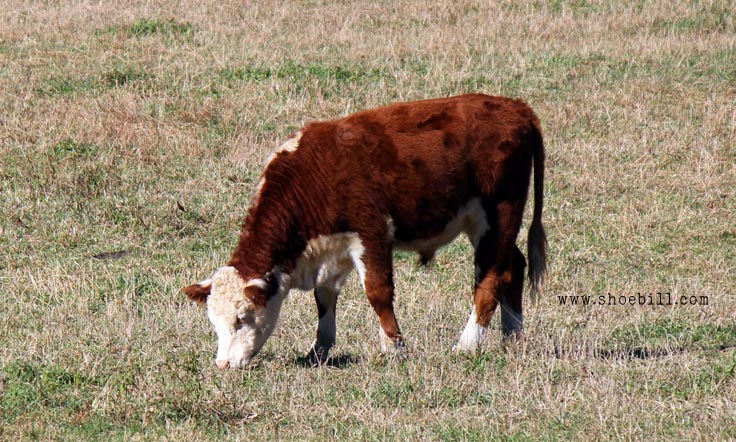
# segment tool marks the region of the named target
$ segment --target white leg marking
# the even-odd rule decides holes
[[[379,324],[379,339],[380,343],[381,351],[387,353],[394,353],[398,351],[395,341],[388,336]]]
[[[479,324],[477,322],[475,307],[473,307],[469,318],[465,328],[454,348],[457,351],[473,351],[477,350],[485,334],[487,329]]]
[[[502,331],[504,335],[508,335],[512,333],[516,333],[522,331],[523,327],[523,313],[514,311],[511,307],[505,304],[501,303],[501,317]]]

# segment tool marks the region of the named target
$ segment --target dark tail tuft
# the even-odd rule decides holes
[[[532,133],[533,151],[534,185],[534,206],[532,222],[528,234],[528,247],[527,254],[529,262],[528,276],[530,287],[530,293],[533,304],[537,302],[537,296],[542,293],[543,280],[547,270],[546,262],[547,242],[546,234],[542,222],[542,218],[544,186],[544,163],[545,157],[543,140],[539,123],[535,120]]]

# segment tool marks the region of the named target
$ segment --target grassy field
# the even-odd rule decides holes
[[[380,2],[307,0],[284,2],[155,1],[130,6],[109,1],[8,2],[0,9],[0,439],[203,440],[273,439],[294,440],[736,440],[736,4],[732,1],[504,1]],[[294,292],[285,305],[279,327],[251,368],[221,371],[214,366],[215,336],[203,310],[187,302],[179,288],[204,278],[229,259],[252,192],[268,153],[302,124],[382,104],[477,91],[525,98],[543,121],[548,155],[544,220],[550,243],[547,289],[536,311],[528,303],[526,345],[503,348],[497,318],[481,353],[461,356],[450,351],[466,320],[471,300],[472,264],[470,244],[462,238],[439,253],[430,269],[416,268],[414,255],[396,254],[397,313],[410,350],[405,360],[387,359],[378,349],[377,320],[353,274],[338,306],[338,341],[330,367],[312,368],[301,358],[313,340],[317,313],[310,293]],[[638,294],[663,292],[688,305],[638,305]],[[637,305],[586,305],[576,296],[608,299],[635,296]]]

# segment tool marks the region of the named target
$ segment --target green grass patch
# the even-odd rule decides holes
[[[581,16],[587,16],[598,11],[598,4],[599,3],[587,0],[554,0],[549,2],[547,6],[552,14],[558,15],[559,14],[570,14],[570,13]]]
[[[272,79],[286,80],[303,83],[312,80],[323,82],[348,83],[353,82],[367,82],[376,81],[387,78],[388,74],[384,70],[377,68],[368,68],[360,66],[342,65],[337,65],[326,63],[301,63],[290,60],[276,67],[258,66],[230,67],[220,70],[219,75],[222,80],[230,82],[234,81],[257,82]]]
[[[293,60],[289,60],[279,65],[273,66],[254,65],[241,67],[227,67],[218,72],[219,81],[229,88],[237,87],[237,83],[259,83],[274,82],[290,89],[320,95],[323,99],[327,99],[362,86],[370,85],[385,81],[393,83],[393,79],[384,69],[365,67],[360,65],[334,64],[330,62],[316,62],[302,63]],[[223,96],[227,94],[217,85],[204,90],[204,95]]]
[[[172,42],[174,39],[189,40],[195,35],[195,26],[190,23],[176,21],[172,18],[151,17],[153,18],[140,18],[127,25],[114,25],[96,32],[97,35],[111,34],[117,34],[122,32],[130,38],[161,37],[168,43]]]
[[[100,82],[100,86],[108,88],[121,87],[133,82],[145,80],[149,77],[145,70],[141,67],[129,65],[116,65],[110,70],[103,73]]]
[[[38,91],[46,95],[55,96],[67,96],[74,95],[95,90],[97,84],[95,80],[91,78],[76,79],[60,77],[62,78],[49,78],[46,82]]]
[[[138,19],[131,24],[126,29],[131,36],[139,37],[152,35],[177,36],[191,36],[194,32],[194,26],[188,23],[180,23],[172,19],[149,18],[147,19]]]
[[[507,360],[503,353],[489,352],[482,352],[468,355],[465,361],[465,370],[468,374],[477,373],[491,373],[503,370],[508,364]]]
[[[657,387],[658,394],[665,399],[688,401],[716,394],[724,388],[728,388],[735,381],[736,361],[736,355],[730,358],[722,357],[708,365],[699,369],[672,373],[669,377],[658,382]]]
[[[254,67],[232,68],[226,68],[221,70],[219,74],[222,79],[226,81],[262,81],[273,77],[273,69],[266,67],[260,67],[252,66]]]
[[[649,348],[649,349],[666,347],[675,348],[690,348],[695,347],[705,349],[716,349],[736,347],[736,326],[730,325],[701,324],[666,318],[662,318],[649,322],[617,328],[611,334],[612,341],[618,346],[634,348]]]
[[[693,15],[671,19],[662,19],[658,26],[664,31],[680,33],[708,33],[723,32],[733,28],[733,1],[726,1],[722,2],[713,2],[706,8],[702,8],[695,11]]]
[[[102,72],[96,76],[78,79],[63,77],[53,77],[48,79],[43,86],[37,89],[37,92],[49,96],[68,96],[75,97],[78,95],[88,93],[100,93],[114,88],[125,87],[132,87],[138,89],[142,89],[142,85],[151,78],[144,68],[138,66],[122,64],[117,64],[111,68]]]
[[[60,159],[71,155],[80,156],[93,156],[99,152],[99,146],[93,144],[76,142],[71,139],[65,139],[55,144],[52,148],[55,158]]]
[[[80,412],[87,406],[94,397],[94,393],[99,387],[99,381],[78,372],[70,371],[62,367],[54,365],[42,365],[25,362],[12,362],[1,369],[4,384],[1,401],[3,411],[1,419],[8,423],[12,423],[21,416],[27,414],[42,414],[44,409],[52,409],[61,410],[68,418],[71,414]]]

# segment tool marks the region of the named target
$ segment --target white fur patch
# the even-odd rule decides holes
[[[241,368],[247,365],[254,355],[258,353],[275,328],[278,321],[281,306],[288,290],[282,280],[280,291],[268,301],[265,308],[258,308],[245,296],[244,289],[248,285],[235,268],[229,266],[218,269],[212,279],[211,293],[207,300],[207,310],[208,316],[216,331],[218,338],[218,346],[216,360],[218,367],[227,366]],[[252,284],[259,287],[259,281]]]
[[[278,294],[272,297],[267,303],[266,307],[253,312],[251,317],[246,316],[245,320],[240,328],[235,331],[231,341],[228,356],[230,367],[239,368],[244,368],[261,349],[276,327],[280,313],[281,306],[285,297]]]
[[[350,249],[350,255],[352,259],[354,265],[358,272],[363,289],[365,290],[365,280],[366,270],[365,265],[362,259],[363,254],[365,253],[365,249],[357,235],[355,239],[351,244]]]
[[[382,352],[391,353],[396,352],[397,350],[395,341],[388,336],[385,332],[381,326],[379,326],[379,339],[381,350]]]
[[[476,314],[475,307],[473,307],[469,318],[465,328],[458,341],[458,342],[453,349],[459,351],[474,351],[478,349],[487,330],[486,328],[478,324]]]
[[[325,287],[338,291],[342,286],[350,271],[356,266],[361,271],[354,257],[360,257],[364,249],[357,233],[348,232],[326,236],[322,235],[309,241],[305,250],[298,260],[295,268],[290,275],[292,287],[304,290],[309,290],[315,287]],[[361,277],[366,272],[362,270]]]
[[[267,159],[266,163],[267,165],[276,158],[279,154],[284,152],[289,153],[296,151],[298,149],[300,140],[303,132],[299,131],[291,138],[282,144],[271,153]]]
[[[252,303],[245,298],[243,291],[246,286],[246,282],[234,267],[228,266],[217,270],[211,279],[211,294],[208,298],[208,311],[218,315],[235,311],[236,306],[245,302],[250,304],[252,309]]]
[[[261,290],[265,290],[267,288],[267,284],[266,281],[260,278],[255,278],[248,281],[245,285],[245,287],[248,287],[255,286],[261,289]]]
[[[276,153],[283,152],[293,152],[298,149],[300,140],[302,136],[302,132],[298,131],[293,137],[289,139],[276,149]]]

